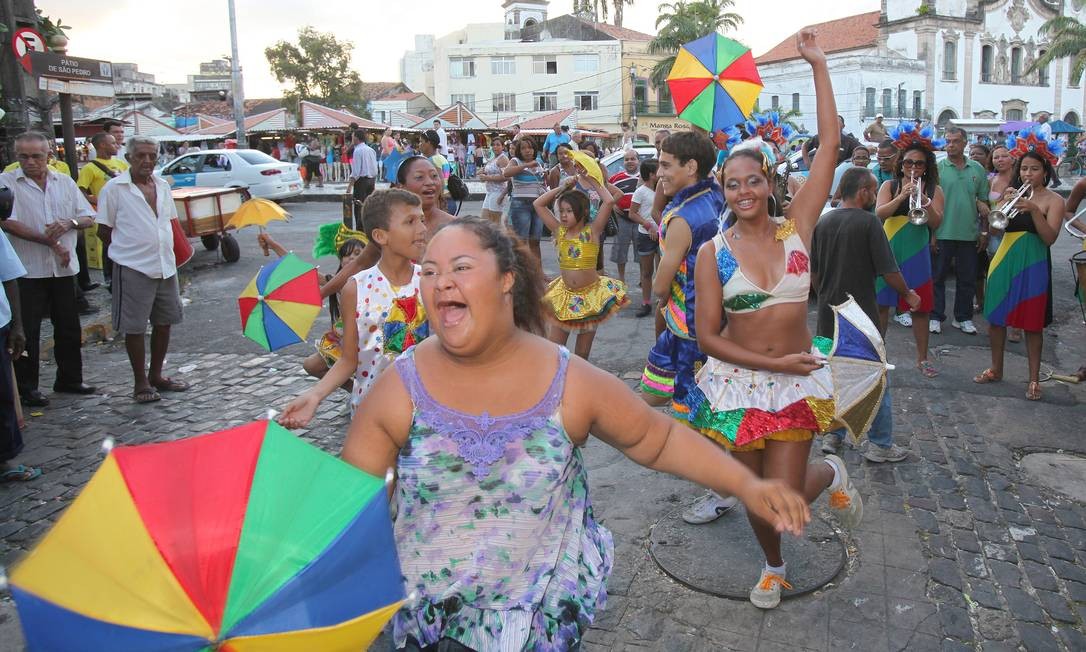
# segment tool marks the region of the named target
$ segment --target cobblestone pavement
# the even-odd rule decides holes
[[[638,467],[604,444],[592,442],[586,452],[597,515],[614,533],[617,557],[606,608],[586,637],[584,650],[1086,650],[1086,514],[1082,505],[1060,495],[1020,469],[1018,460],[1028,452],[1062,450],[1085,455],[1086,387],[1045,382],[1043,403],[1024,401],[1025,358],[1022,344],[1009,346],[1005,383],[981,387],[968,380],[988,364],[986,340],[947,327],[931,341],[941,376],[928,381],[912,368],[912,337],[895,325],[887,337],[892,360],[897,442],[911,449],[907,462],[873,465],[851,449],[844,456],[866,504],[865,520],[856,531],[843,533],[850,555],[845,569],[829,586],[764,613],[747,603],[696,593],[664,575],[648,555],[648,537],[654,523],[701,493],[692,484]],[[166,395],[161,403],[137,407],[130,399],[130,374],[123,348],[114,341],[84,347],[87,381],[101,388],[93,398],[52,397],[54,404],[28,417],[27,449],[18,461],[42,467],[46,475],[36,482],[0,485],[0,564],[11,565],[42,535],[101,463],[101,441],[112,436],[120,445],[162,441],[225,428],[257,418],[310,385],[299,368],[305,346],[267,355],[239,335],[233,298],[262,261],[251,238],[243,234],[243,259],[234,266],[219,263],[213,253],[201,252],[185,274],[186,322],[172,345],[168,368],[195,385],[187,394]],[[1086,361],[1086,332],[1070,297],[1070,277],[1064,265],[1074,243],[1062,240],[1054,250],[1058,321],[1046,337],[1045,367],[1070,372]],[[652,323],[627,311],[603,328],[592,353],[594,362],[633,384],[652,339]],[[334,218],[339,206],[292,205],[295,220],[274,232],[287,247],[307,252],[314,225]],[[311,429],[298,434],[330,452],[337,452],[348,424],[343,394],[325,404]],[[17,619],[9,599],[0,597],[0,650],[21,649]],[[42,386],[47,388],[53,368],[44,366]],[[548,270],[555,270],[552,251],[546,246]],[[827,512],[823,498],[815,509]]]

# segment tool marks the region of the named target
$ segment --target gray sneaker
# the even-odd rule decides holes
[[[683,512],[682,519],[688,524],[704,524],[714,521],[735,507],[739,501],[735,496],[720,497],[717,493],[711,491],[696,500],[692,505]]]
[[[909,454],[908,450],[895,444],[888,447],[884,447],[873,444],[869,441],[863,454],[864,458],[873,463],[898,462],[905,460]]]

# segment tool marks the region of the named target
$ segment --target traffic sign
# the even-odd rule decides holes
[[[92,59],[79,58],[66,54],[62,55],[49,52],[33,52],[29,56],[33,74],[37,76],[72,81],[107,82],[111,84],[113,80],[112,66],[110,62]]]
[[[12,38],[12,46],[16,57],[25,70],[29,73],[31,72],[31,67],[29,56],[30,52],[46,52],[47,50],[44,37],[38,32],[32,28],[24,27],[15,31]]]

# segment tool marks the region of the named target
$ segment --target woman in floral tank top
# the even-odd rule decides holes
[[[639,463],[735,495],[781,531],[801,532],[810,515],[803,498],[779,482],[760,480],[709,441],[644,404],[624,383],[536,334],[542,331],[539,279],[530,253],[494,224],[479,218],[463,218],[440,229],[422,258],[421,294],[433,335],[396,360],[393,371],[380,376],[362,402],[345,444],[342,458],[368,472],[381,475],[390,468],[397,470],[395,532],[406,589],[415,595],[393,618],[394,647],[409,650],[567,650],[575,648],[606,600],[605,583],[614,563],[611,534],[594,519],[581,451],[590,431]]]

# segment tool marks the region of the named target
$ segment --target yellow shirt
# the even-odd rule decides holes
[[[110,178],[107,174],[94,163],[90,162],[80,169],[77,185],[91,195],[96,197],[99,193],[101,189]],[[101,163],[112,170],[117,174],[125,171],[130,167],[127,163],[119,159],[112,158],[107,160],[95,159],[98,163]]]
[[[58,173],[70,176],[70,168],[64,161],[57,159],[52,159],[46,166]],[[13,162],[3,169],[4,172],[10,172],[19,167],[19,162]]]

